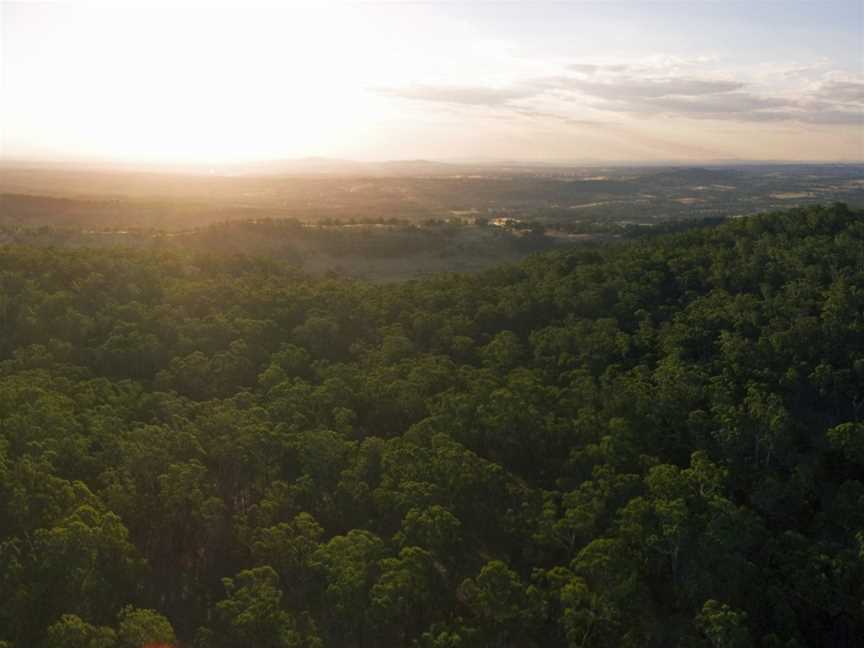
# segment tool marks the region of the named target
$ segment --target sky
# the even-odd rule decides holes
[[[864,161],[864,3],[859,0],[748,0],[509,2],[334,2],[138,1],[71,2],[3,2],[0,9],[0,152],[3,158],[74,159],[209,163],[296,158],[576,161],[581,162],[763,160]]]

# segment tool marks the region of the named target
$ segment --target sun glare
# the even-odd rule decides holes
[[[169,13],[127,9],[115,12],[88,12],[56,18],[54,29],[43,33],[41,41],[27,45],[29,78],[9,78],[9,82],[40,96],[40,109],[15,116],[40,129],[43,149],[70,149],[125,157],[199,161],[221,161],[258,157],[326,154],[346,141],[359,138],[387,113],[385,104],[366,87],[375,79],[373,60],[381,49],[360,40],[362,16],[347,10],[336,17],[310,10],[282,11],[271,9],[248,13],[230,10],[205,12],[183,8]],[[62,103],[62,121],[48,118]],[[59,50],[69,53],[60,63],[52,53]],[[24,69],[12,68],[9,75],[24,74]],[[39,79],[58,79],[49,86]]]

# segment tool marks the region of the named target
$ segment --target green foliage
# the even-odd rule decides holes
[[[466,580],[459,586],[459,593],[470,611],[484,641],[489,645],[507,645],[524,642],[524,637],[530,637],[534,626],[543,616],[544,603],[539,591],[533,586],[526,586],[515,572],[508,568],[504,562],[496,560],[488,563],[482,568],[476,578]]]
[[[259,646],[263,648],[318,648],[320,644],[313,627],[303,628],[292,614],[281,607],[282,594],[277,573],[267,565],[240,572],[235,578],[224,578],[223,582],[226,592],[226,598],[216,604],[217,616],[216,632],[205,630],[200,633],[198,644],[231,647],[250,646]]]
[[[864,632],[864,292],[864,217],[841,204],[768,214],[641,241],[562,249],[475,276],[449,275],[398,284],[372,285],[335,278],[314,280],[276,263],[224,256],[0,247],[0,646],[99,648],[159,644],[209,647],[432,647],[851,646]]]
[[[841,451],[847,459],[860,465],[864,465],[864,424],[860,423],[843,423],[828,430],[826,434],[831,445]]]
[[[121,610],[118,616],[117,634],[118,638],[118,648],[137,648],[150,645],[173,645],[175,641],[174,631],[167,619],[153,610],[135,608],[128,606]]]
[[[711,599],[706,602],[696,620],[697,626],[701,629],[712,648],[749,648],[752,644],[746,624],[747,615],[715,600]]]
[[[116,644],[116,632],[108,627],[98,627],[83,621],[80,617],[70,614],[64,614],[58,621],[47,628],[44,643],[46,647],[57,648],[114,648]]]

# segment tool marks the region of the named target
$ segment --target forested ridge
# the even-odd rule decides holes
[[[581,647],[857,647],[864,634],[864,213],[837,204],[736,219],[719,226],[619,244],[573,246],[486,272],[379,286],[337,277],[313,279],[272,260],[220,254],[0,247],[0,645],[15,648],[137,648],[150,642],[200,648]]]

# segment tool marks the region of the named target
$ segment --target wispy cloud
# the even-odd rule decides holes
[[[604,71],[620,72],[631,68],[631,65],[627,64],[600,64],[578,63],[567,65],[567,69],[582,74],[593,74]]]
[[[377,93],[400,98],[433,102],[477,106],[497,107],[508,104],[518,99],[522,99],[538,95],[538,88],[531,86],[513,86],[501,88],[484,86],[450,85],[414,85],[405,87],[376,88]]]
[[[653,78],[641,79],[628,77],[611,79],[607,81],[599,81],[567,78],[558,78],[558,88],[565,90],[577,90],[584,94],[601,98],[617,100],[628,99],[659,98],[673,96],[689,96],[714,95],[744,88],[744,83],[725,80],[716,80],[680,77]]]
[[[864,103],[864,81],[828,81],[823,83],[820,89],[820,93],[827,98],[842,102],[857,103]]]
[[[826,125],[861,124],[864,120],[864,81],[854,78],[836,78],[836,74],[823,69],[819,78],[790,79],[789,75],[778,75],[772,79],[721,69],[709,57],[685,61],[672,57],[657,56],[634,62],[576,62],[565,65],[559,75],[528,78],[503,86],[428,84],[378,89],[379,93],[399,98],[466,106],[481,106],[521,118],[565,120],[574,123],[585,117],[594,117],[598,111],[617,117],[638,116],[748,122],[795,122]],[[557,103],[557,110],[548,109],[549,102]]]
[[[776,109],[793,107],[795,103],[783,98],[760,96],[745,92],[725,92],[704,96],[693,94],[672,94],[652,96],[628,96],[626,92],[619,95],[612,93],[602,96],[602,101],[594,104],[596,107],[615,112],[675,115],[686,117],[703,114],[745,116],[754,112],[767,109]]]

